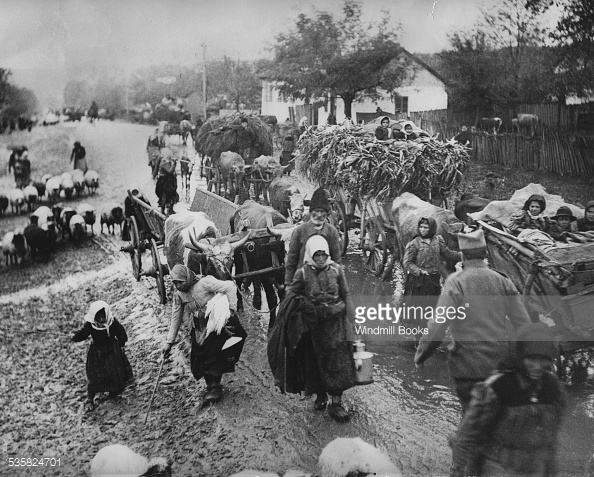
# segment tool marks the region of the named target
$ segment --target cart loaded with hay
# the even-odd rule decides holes
[[[359,245],[366,267],[378,277],[386,270],[385,279],[391,268],[388,264],[397,244],[395,228],[391,218],[391,209],[393,200],[404,192],[409,192],[428,202],[447,205],[447,199],[460,183],[468,166],[469,149],[453,141],[444,143],[426,134],[414,140],[404,141],[393,140],[385,141],[376,141],[372,131],[359,127],[330,126],[325,128],[310,129],[301,136],[298,145],[298,171],[310,181],[329,190],[336,197],[336,202],[348,219],[342,226],[346,228],[345,243],[348,239],[348,229],[353,226],[361,229]]]
[[[220,164],[221,153],[228,151],[237,153],[242,156],[247,167],[246,175],[249,176],[249,167],[258,156],[271,156],[273,152],[273,141],[268,125],[261,119],[254,115],[246,115],[237,113],[232,115],[209,120],[201,126],[196,135],[194,142],[196,151],[201,154],[202,160],[200,170],[201,177],[206,177],[209,191],[213,190],[220,194],[223,179]],[[247,131],[243,129],[241,122],[244,117],[247,121]],[[235,183],[235,191],[242,185]]]

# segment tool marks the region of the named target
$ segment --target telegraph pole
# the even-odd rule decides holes
[[[201,45],[203,49],[203,63],[204,61],[203,70],[203,109],[204,121],[208,120],[207,115],[207,102],[206,93],[207,89],[206,80],[206,44],[204,43]]]

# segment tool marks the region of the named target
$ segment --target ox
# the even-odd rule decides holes
[[[460,199],[455,205],[454,212],[457,218],[461,220],[470,226],[474,221],[468,214],[472,214],[482,210],[493,200],[493,196],[496,184],[501,178],[495,173],[489,172],[479,184],[477,194],[471,193],[466,193],[462,195]]]
[[[281,177],[287,166],[282,167],[279,160],[280,159],[262,155],[255,159],[251,167],[251,176],[254,181],[254,191],[255,199],[258,200],[261,192],[262,193],[263,203],[266,205],[270,204],[269,196],[268,192],[270,181]]]
[[[283,242],[275,239],[266,238],[254,239],[252,243],[247,244],[244,250],[235,252],[235,264],[236,276],[244,272],[246,264],[250,271],[256,271],[284,264],[285,248]],[[243,230],[267,228],[287,223],[285,217],[271,207],[261,205],[252,200],[248,200],[236,211],[230,221],[231,232],[239,232]],[[270,315],[269,329],[273,326],[276,315],[277,295],[276,297],[275,286],[280,300],[284,297],[283,275],[283,268],[277,271],[256,276],[252,281],[254,286],[253,305],[256,309],[261,310],[262,300],[260,287],[263,286],[265,291]],[[240,278],[235,280],[240,289],[244,279]],[[238,306],[243,307],[241,296],[238,294]]]
[[[240,240],[230,243],[228,237],[217,238],[218,233],[214,224],[204,212],[188,212],[171,214],[165,221],[165,235],[164,252],[170,270],[177,264],[183,264],[196,273],[212,275],[221,280],[231,279],[231,271],[233,263],[234,253],[247,242],[249,235]]]
[[[453,250],[457,250],[458,246],[456,233],[461,232],[464,227],[464,223],[457,218],[451,210],[440,208],[422,200],[413,194],[409,193],[403,193],[393,201],[391,210],[395,231],[396,238],[398,247],[399,257],[403,257],[404,249],[408,242],[412,240],[417,233],[418,222],[421,217],[431,217],[435,219],[437,224],[437,234],[443,237],[448,248]]]
[[[476,127],[479,131],[480,130],[487,132],[493,132],[493,134],[498,134],[502,124],[502,119],[498,117],[488,118],[483,117],[478,120]]]
[[[245,162],[241,155],[237,153],[229,151],[226,151],[221,153],[219,161],[220,179],[220,183],[224,188],[225,192],[224,196],[232,201],[234,201],[239,189],[241,188],[245,178]]]
[[[539,120],[538,116],[533,114],[518,114],[516,118],[512,119],[512,126],[515,131],[520,134],[525,130],[532,137],[534,137]]]
[[[303,220],[304,208],[304,197],[292,180],[285,177],[281,177],[272,181],[269,186],[270,205],[293,223],[298,223]]]

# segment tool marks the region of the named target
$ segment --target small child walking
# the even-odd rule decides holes
[[[115,397],[123,391],[127,381],[133,379],[132,368],[124,352],[124,347],[127,340],[127,335],[125,329],[113,316],[109,304],[103,301],[96,301],[91,304],[88,313],[84,316],[85,325],[70,339],[74,342],[81,342],[91,336],[93,341],[87,354],[86,371],[88,382],[88,393],[85,408],[88,412],[95,408],[94,401],[95,394],[101,392],[109,392],[110,397]]]

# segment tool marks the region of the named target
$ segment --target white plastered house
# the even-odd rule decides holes
[[[411,59],[412,68],[403,85],[395,90],[394,95],[386,91],[382,98],[375,101],[368,99],[352,103],[352,120],[360,123],[362,119],[366,122],[380,115],[377,108],[386,113],[401,117],[408,117],[411,112],[448,109],[448,97],[445,83],[437,72],[415,56],[403,49],[403,54]],[[305,114],[309,116],[311,124],[325,124],[330,111],[330,101],[323,98],[313,104],[317,107],[305,106],[303,101],[288,101],[281,98],[274,82],[263,79],[262,88],[262,100],[261,115],[275,115],[280,123],[289,118],[296,121]],[[336,118],[339,123],[345,119],[344,104],[341,98],[336,98]]]

